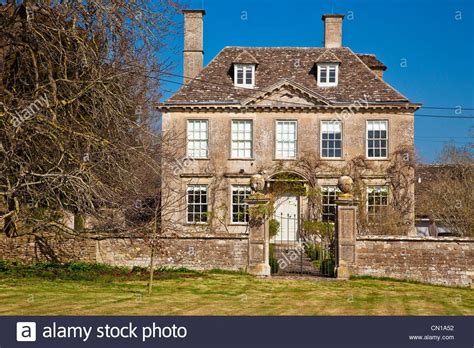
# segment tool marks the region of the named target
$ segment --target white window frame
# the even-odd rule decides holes
[[[192,212],[193,218],[192,222],[189,218],[189,214],[190,214],[189,208],[190,204],[202,206],[206,205],[206,214],[210,213],[209,212],[209,198],[208,185],[202,184],[190,184],[186,186],[186,222],[189,224],[206,224],[208,223],[208,219],[207,214],[205,217],[205,221],[196,221],[195,216],[198,215],[200,216],[205,214],[201,213],[203,212],[198,213]],[[189,192],[190,188],[194,188],[195,187],[201,188],[205,188],[206,203],[204,204],[201,202],[197,204],[195,203],[190,203],[189,200]]]
[[[234,85],[238,87],[247,88],[253,88],[255,85],[255,65],[253,64],[234,64]],[[243,83],[238,83],[238,79],[237,78],[238,72],[241,68],[242,69],[243,75]],[[251,73],[251,84],[247,83],[247,80],[246,75],[249,70]]]
[[[187,119],[186,142],[186,150],[187,158],[198,159],[208,159],[209,155],[209,121],[206,119]],[[197,138],[195,137],[196,133],[195,128],[194,129],[196,123],[206,123],[205,138],[201,138],[201,132],[199,127],[199,129]],[[196,144],[200,144],[205,142],[206,149],[196,148]],[[191,136],[190,131],[190,124],[192,123],[194,124],[193,131],[194,136]],[[202,150],[206,151],[204,155],[201,154]],[[190,145],[193,144],[193,146]]]
[[[322,64],[317,64],[317,82],[318,86],[323,87],[330,87],[337,86],[338,84],[339,64],[331,63],[326,63]],[[329,82],[329,70],[332,68],[336,69],[335,70],[335,81],[333,82]],[[321,74],[324,69],[326,72],[326,81],[322,81]]]
[[[237,119],[231,121],[231,159],[253,159],[253,120],[243,119]],[[250,142],[250,151],[249,155],[245,155],[245,151],[249,149],[245,145]],[[250,134],[247,133],[245,129],[245,124],[250,124]],[[244,133],[240,132],[239,124],[243,124],[243,132]],[[235,130],[234,125],[238,128]]]
[[[322,206],[321,215],[321,220],[325,222],[336,223],[337,205],[335,202],[337,199],[337,195],[341,192],[337,186],[335,185],[324,185],[322,186],[321,187],[321,199],[322,203],[321,208]],[[324,213],[324,208],[326,207],[333,207],[335,212],[333,212],[335,213],[330,215],[330,213]],[[332,204],[328,204],[325,200],[327,196],[333,196],[334,198],[334,203]],[[325,216],[332,216],[333,218],[329,219],[329,218],[325,220]]]
[[[331,120],[322,120],[320,123],[320,157],[323,159],[342,159],[343,155],[343,126],[341,121]],[[332,134],[338,134],[334,131],[330,132],[323,132],[323,128],[325,124],[337,124],[339,125],[340,133],[340,149],[340,156],[323,156],[323,133]],[[333,148],[335,154],[336,147]],[[331,140],[335,143],[336,139]],[[332,141],[328,139],[327,139],[325,140],[330,141]]]
[[[296,120],[276,120],[275,125],[275,159],[282,160],[293,160],[297,158],[298,154],[298,121]],[[294,133],[294,140],[292,141],[288,140],[283,140],[283,139],[279,141],[279,137],[278,126],[279,124],[283,124],[285,123],[292,124],[296,125],[294,127],[295,132]],[[279,154],[279,144],[282,143],[287,143],[288,145],[293,142],[294,144],[294,156],[290,156],[286,157]],[[283,152],[283,148],[281,152],[282,154]]]
[[[368,218],[373,217],[377,217],[375,216],[380,215],[380,212],[370,212],[370,207],[384,207],[389,206],[390,193],[389,186],[387,185],[369,185],[367,186],[366,195],[366,208],[367,216]],[[386,200],[387,204],[381,204],[373,205],[369,206],[369,197],[370,193],[374,192],[376,190],[380,190],[380,192],[385,192],[386,194]]]
[[[373,120],[367,120],[366,123],[366,136],[365,134],[366,139],[365,144],[366,142],[366,158],[369,159],[381,160],[386,159],[388,158],[389,150],[389,124],[388,120],[380,119],[375,119]],[[369,125],[370,123],[374,123],[376,122],[385,124],[386,137],[384,138],[373,138],[369,139]],[[384,147],[379,146],[377,147],[373,147],[373,149],[385,149],[385,156],[369,156],[369,140],[375,141],[376,140],[380,141],[381,140],[385,140],[386,142],[386,146]]]
[[[243,207],[244,221],[238,221],[234,220],[234,201],[233,203],[235,189],[239,192],[238,190],[245,190],[244,199],[248,197],[251,193],[251,189],[250,185],[242,184],[233,184],[230,188],[230,216],[231,224],[238,225],[248,225],[249,216],[248,209],[248,204],[244,202],[237,202],[237,207]],[[238,208],[238,213],[240,213],[241,208]]]

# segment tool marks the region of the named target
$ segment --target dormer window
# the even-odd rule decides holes
[[[317,74],[318,82],[318,86],[322,87],[326,87],[337,86],[338,80],[338,64],[318,64],[318,76]]]
[[[255,84],[255,64],[234,64],[234,85],[238,87],[253,88]]]

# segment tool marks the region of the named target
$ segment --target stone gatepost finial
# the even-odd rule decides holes
[[[250,179],[250,184],[252,191],[251,198],[263,198],[264,196],[263,191],[265,187],[265,180],[263,175],[259,174],[254,174]]]
[[[353,187],[353,181],[351,177],[349,176],[342,176],[338,179],[338,183],[337,185],[341,192],[342,193],[338,195],[338,200],[345,201],[352,201],[353,199],[352,191]]]
[[[264,177],[260,174],[254,174],[250,179],[250,183],[251,187],[254,192],[262,192],[264,189],[265,185],[265,181]]]

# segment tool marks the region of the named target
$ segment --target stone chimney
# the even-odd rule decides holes
[[[326,14],[321,17],[324,22],[324,48],[335,48],[342,47],[342,22],[345,15],[337,14]]]
[[[184,70],[183,68],[184,82],[186,83],[198,75],[203,67],[203,17],[205,14],[205,10],[183,10],[184,20]]]

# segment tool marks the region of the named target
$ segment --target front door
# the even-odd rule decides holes
[[[299,201],[298,196],[280,196],[275,203],[275,219],[280,223],[280,227],[277,234],[274,238],[274,242],[278,243],[281,242],[289,242],[296,241],[298,237],[298,233],[299,221]]]

